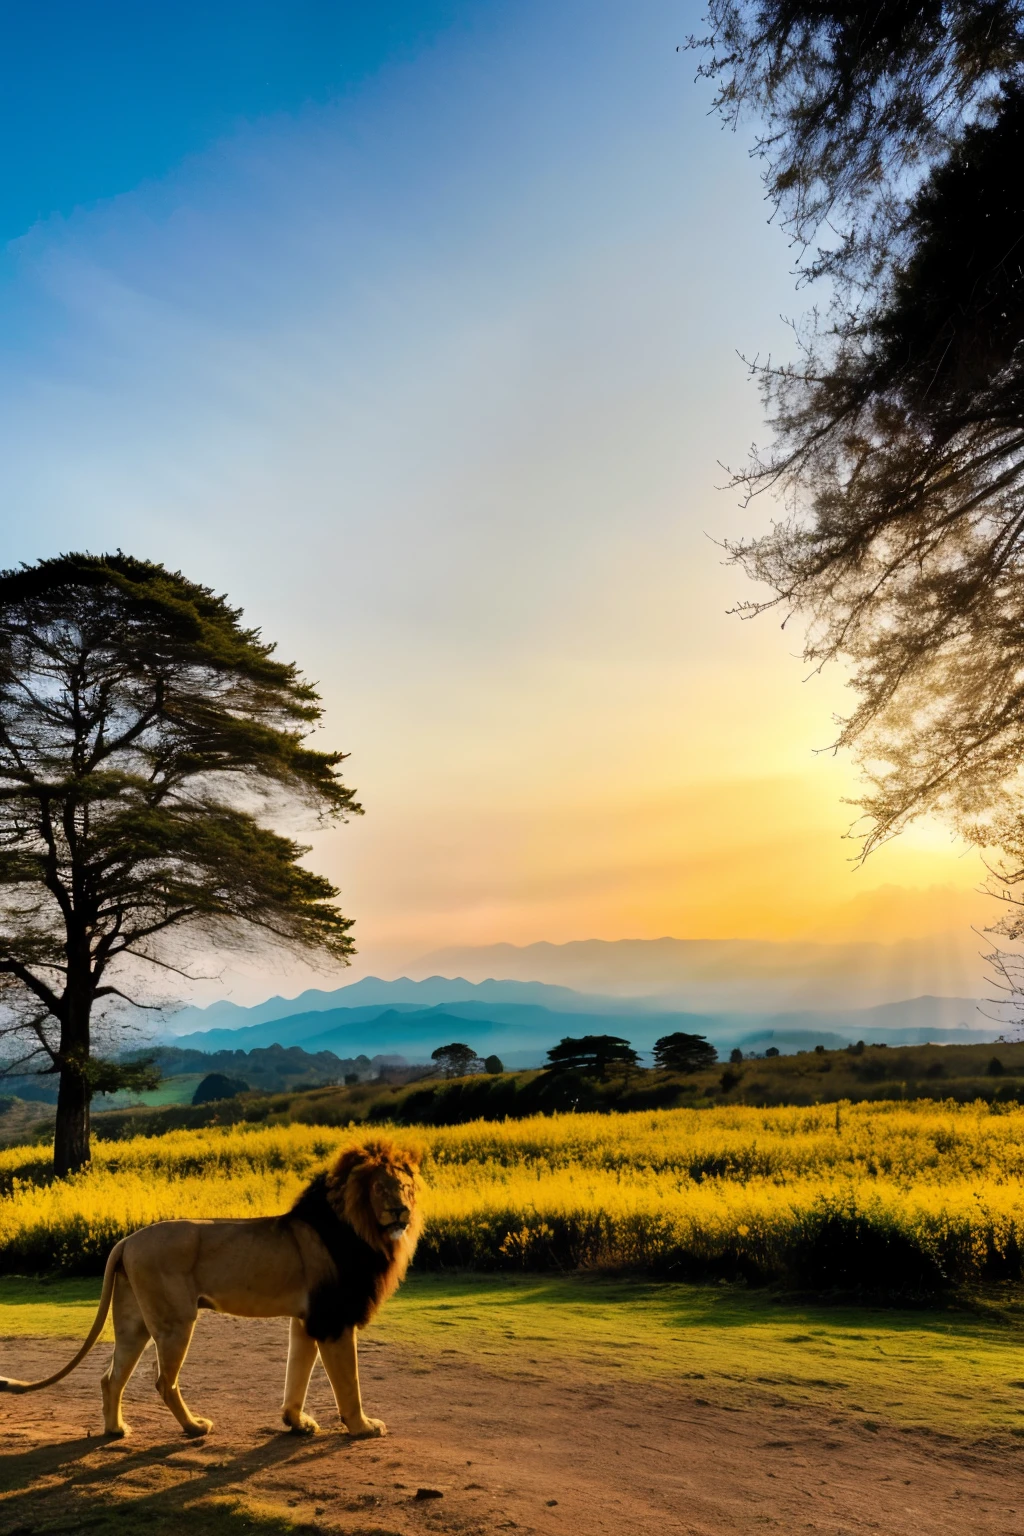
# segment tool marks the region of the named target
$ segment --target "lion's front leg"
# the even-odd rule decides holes
[[[339,1413],[349,1432],[354,1438],[385,1435],[387,1431],[382,1421],[367,1417],[363,1412],[358,1374],[356,1331],[349,1328],[336,1341],[320,1341],[319,1350],[334,1393]]]
[[[316,1360],[318,1345],[309,1335],[301,1318],[293,1317],[290,1321],[288,1358],[282,1415],[284,1422],[295,1434],[314,1434],[319,1427],[314,1419],[303,1411],[310,1379]]]

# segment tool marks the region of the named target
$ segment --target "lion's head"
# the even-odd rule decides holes
[[[418,1157],[413,1153],[382,1137],[342,1151],[327,1177],[328,1199],[334,1208],[370,1246],[383,1253],[404,1271],[413,1253],[422,1225],[417,1203],[420,1187]]]

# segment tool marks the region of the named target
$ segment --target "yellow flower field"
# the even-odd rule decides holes
[[[923,1102],[803,1108],[676,1110],[616,1115],[570,1115],[395,1132],[423,1153],[428,1223],[418,1262],[426,1266],[635,1269],[681,1277],[715,1274],[788,1279],[797,1284],[930,1290],[943,1283],[1021,1277],[1024,1240],[1024,1108]],[[303,1127],[240,1126],[97,1144],[91,1170],[65,1183],[50,1184],[40,1147],[0,1151],[0,1264],[6,1272],[95,1272],[114,1240],[141,1225],[165,1218],[263,1215],[285,1210],[314,1171],[344,1143],[367,1132]]]

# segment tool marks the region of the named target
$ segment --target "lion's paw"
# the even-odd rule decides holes
[[[200,1438],[208,1434],[213,1428],[213,1421],[205,1418],[195,1418],[192,1422],[184,1426],[184,1433],[191,1438]]]
[[[104,1430],[104,1437],[109,1440],[112,1440],[125,1438],[131,1434],[130,1426],[122,1425]]]
[[[352,1439],[357,1439],[386,1436],[388,1432],[387,1428],[383,1421],[366,1417],[357,1428],[349,1428],[348,1433]]]
[[[319,1432],[320,1427],[317,1421],[305,1413],[292,1414],[284,1413],[283,1419],[286,1426],[293,1434],[305,1436],[313,1435]]]

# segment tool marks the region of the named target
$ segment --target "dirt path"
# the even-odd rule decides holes
[[[1019,1532],[1024,1524],[1024,1443],[978,1446],[853,1422],[848,1412],[826,1417],[765,1400],[740,1409],[703,1399],[695,1382],[666,1387],[585,1375],[575,1362],[556,1372],[490,1372],[456,1356],[418,1355],[369,1336],[361,1347],[366,1408],[389,1422],[388,1439],[353,1443],[333,1429],[308,1441],[280,1434],[277,1416],[286,1350],[285,1326],[206,1315],[201,1321],[182,1379],[189,1406],[216,1421],[209,1441],[186,1442],[153,1391],[151,1358],[145,1357],[126,1395],[126,1415],[135,1432],[127,1442],[99,1440],[98,1377],[110,1349],[103,1345],[69,1380],[42,1394],[0,1401],[0,1533],[32,1532],[43,1520],[61,1525],[92,1496],[131,1499],[142,1532],[150,1509],[164,1516],[200,1500],[240,1496],[247,1505],[277,1511],[313,1530],[370,1536],[511,1531],[580,1536],[798,1532],[881,1532],[885,1536]],[[3,1340],[4,1368],[21,1375],[41,1374],[69,1357],[66,1340]],[[309,1404],[325,1428],[334,1422],[329,1387],[318,1367]],[[442,1498],[415,1498],[419,1488],[440,1490]],[[200,1529],[186,1513],[181,1528]]]

